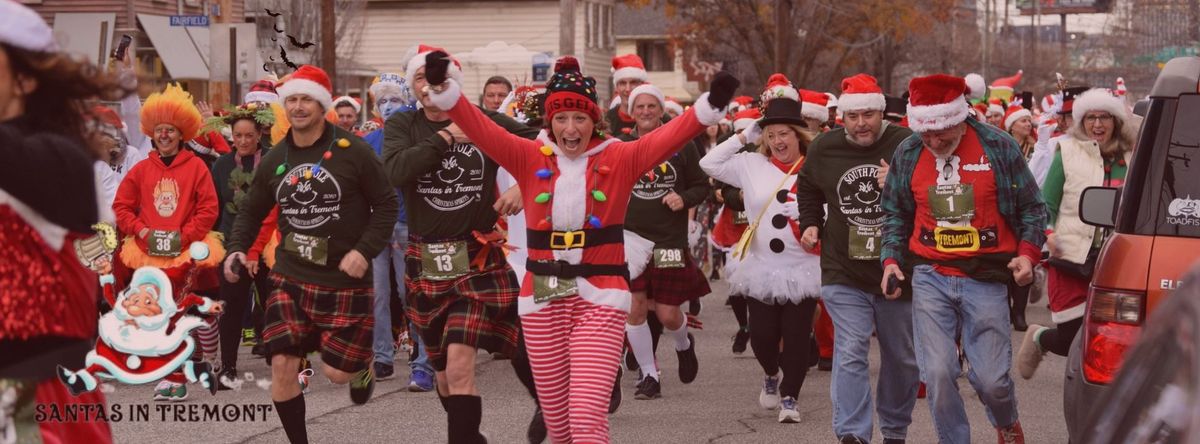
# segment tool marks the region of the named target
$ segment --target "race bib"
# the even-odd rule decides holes
[[[934,238],[937,251],[946,253],[957,252],[971,252],[978,251],[980,247],[980,235],[976,228],[969,226],[962,226],[960,227],[938,227],[934,229]]]
[[[284,250],[296,255],[306,261],[317,265],[324,266],[327,264],[328,251],[328,238],[294,233],[289,233],[284,239],[283,246]]]
[[[454,279],[466,275],[469,270],[468,249],[465,241],[453,241],[455,242],[429,243],[421,244],[422,272],[422,277],[434,280],[445,280]]]
[[[578,294],[576,278],[562,279],[556,276],[544,276],[535,274],[533,284],[533,297],[535,303],[542,303],[561,298],[573,295]]]
[[[736,211],[733,216],[733,224],[743,225],[748,224],[748,218],[745,211]]]
[[[168,257],[177,257],[181,251],[181,235],[180,231],[151,230],[147,238],[148,252],[149,256]]]
[[[880,250],[882,238],[882,229],[879,227],[867,227],[849,226],[849,255],[852,260],[876,260],[880,259]]]
[[[938,221],[952,221],[969,220],[974,217],[975,205],[972,185],[966,184],[950,184],[948,185],[937,185],[928,187],[928,201],[934,218]]]
[[[684,268],[685,266],[683,249],[663,249],[657,248],[653,250],[654,264],[654,268]]]

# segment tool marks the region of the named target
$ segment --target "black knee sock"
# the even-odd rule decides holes
[[[482,413],[481,397],[477,396],[465,395],[452,395],[444,398],[447,408],[448,444],[476,444],[485,442],[479,431]]]
[[[438,393],[439,400],[443,408],[444,412],[449,413],[449,408],[447,402],[448,397],[444,396],[440,393]]]
[[[663,325],[654,313],[650,312],[647,317],[647,323],[651,332],[652,346],[652,351],[656,354],[659,341],[663,331]]]
[[[275,401],[274,405],[289,441],[293,444],[308,443],[306,424],[306,407],[303,392],[292,399],[285,401]]]

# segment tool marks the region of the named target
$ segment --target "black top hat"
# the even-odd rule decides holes
[[[906,98],[897,97],[889,95],[885,95],[885,115],[888,116],[904,117],[907,112],[907,106],[908,102]]]
[[[790,124],[808,128],[802,114],[802,105],[795,100],[784,97],[770,100],[767,104],[763,112],[764,117],[758,121],[758,126],[763,127],[773,124]]]

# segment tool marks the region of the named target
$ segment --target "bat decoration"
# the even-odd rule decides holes
[[[288,59],[286,51],[281,44],[280,49],[280,53],[282,61],[288,66],[295,70],[298,69],[298,66]]]
[[[283,33],[284,31],[280,29],[279,29],[277,25],[273,25],[273,28],[276,33]]]
[[[287,35],[290,42],[293,47],[302,49],[306,49],[315,45],[314,43],[310,42],[306,42],[300,43],[295,37],[291,35]]]
[[[277,17],[283,14],[281,13],[277,13],[273,12],[269,9],[265,9],[266,12],[269,16],[273,17]]]
[[[271,71],[266,62],[262,66],[263,70],[266,72],[270,73]],[[272,59],[273,61],[273,58]]]
[[[272,42],[276,42],[279,40],[275,37],[273,37],[271,38]]]

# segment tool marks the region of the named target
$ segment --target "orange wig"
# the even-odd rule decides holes
[[[198,136],[202,123],[201,115],[193,103],[192,95],[181,88],[177,83],[169,84],[163,92],[151,94],[142,107],[140,116],[141,124],[141,130],[147,137],[153,137],[154,128],[161,124],[173,125],[180,133],[182,141],[189,141]]]

